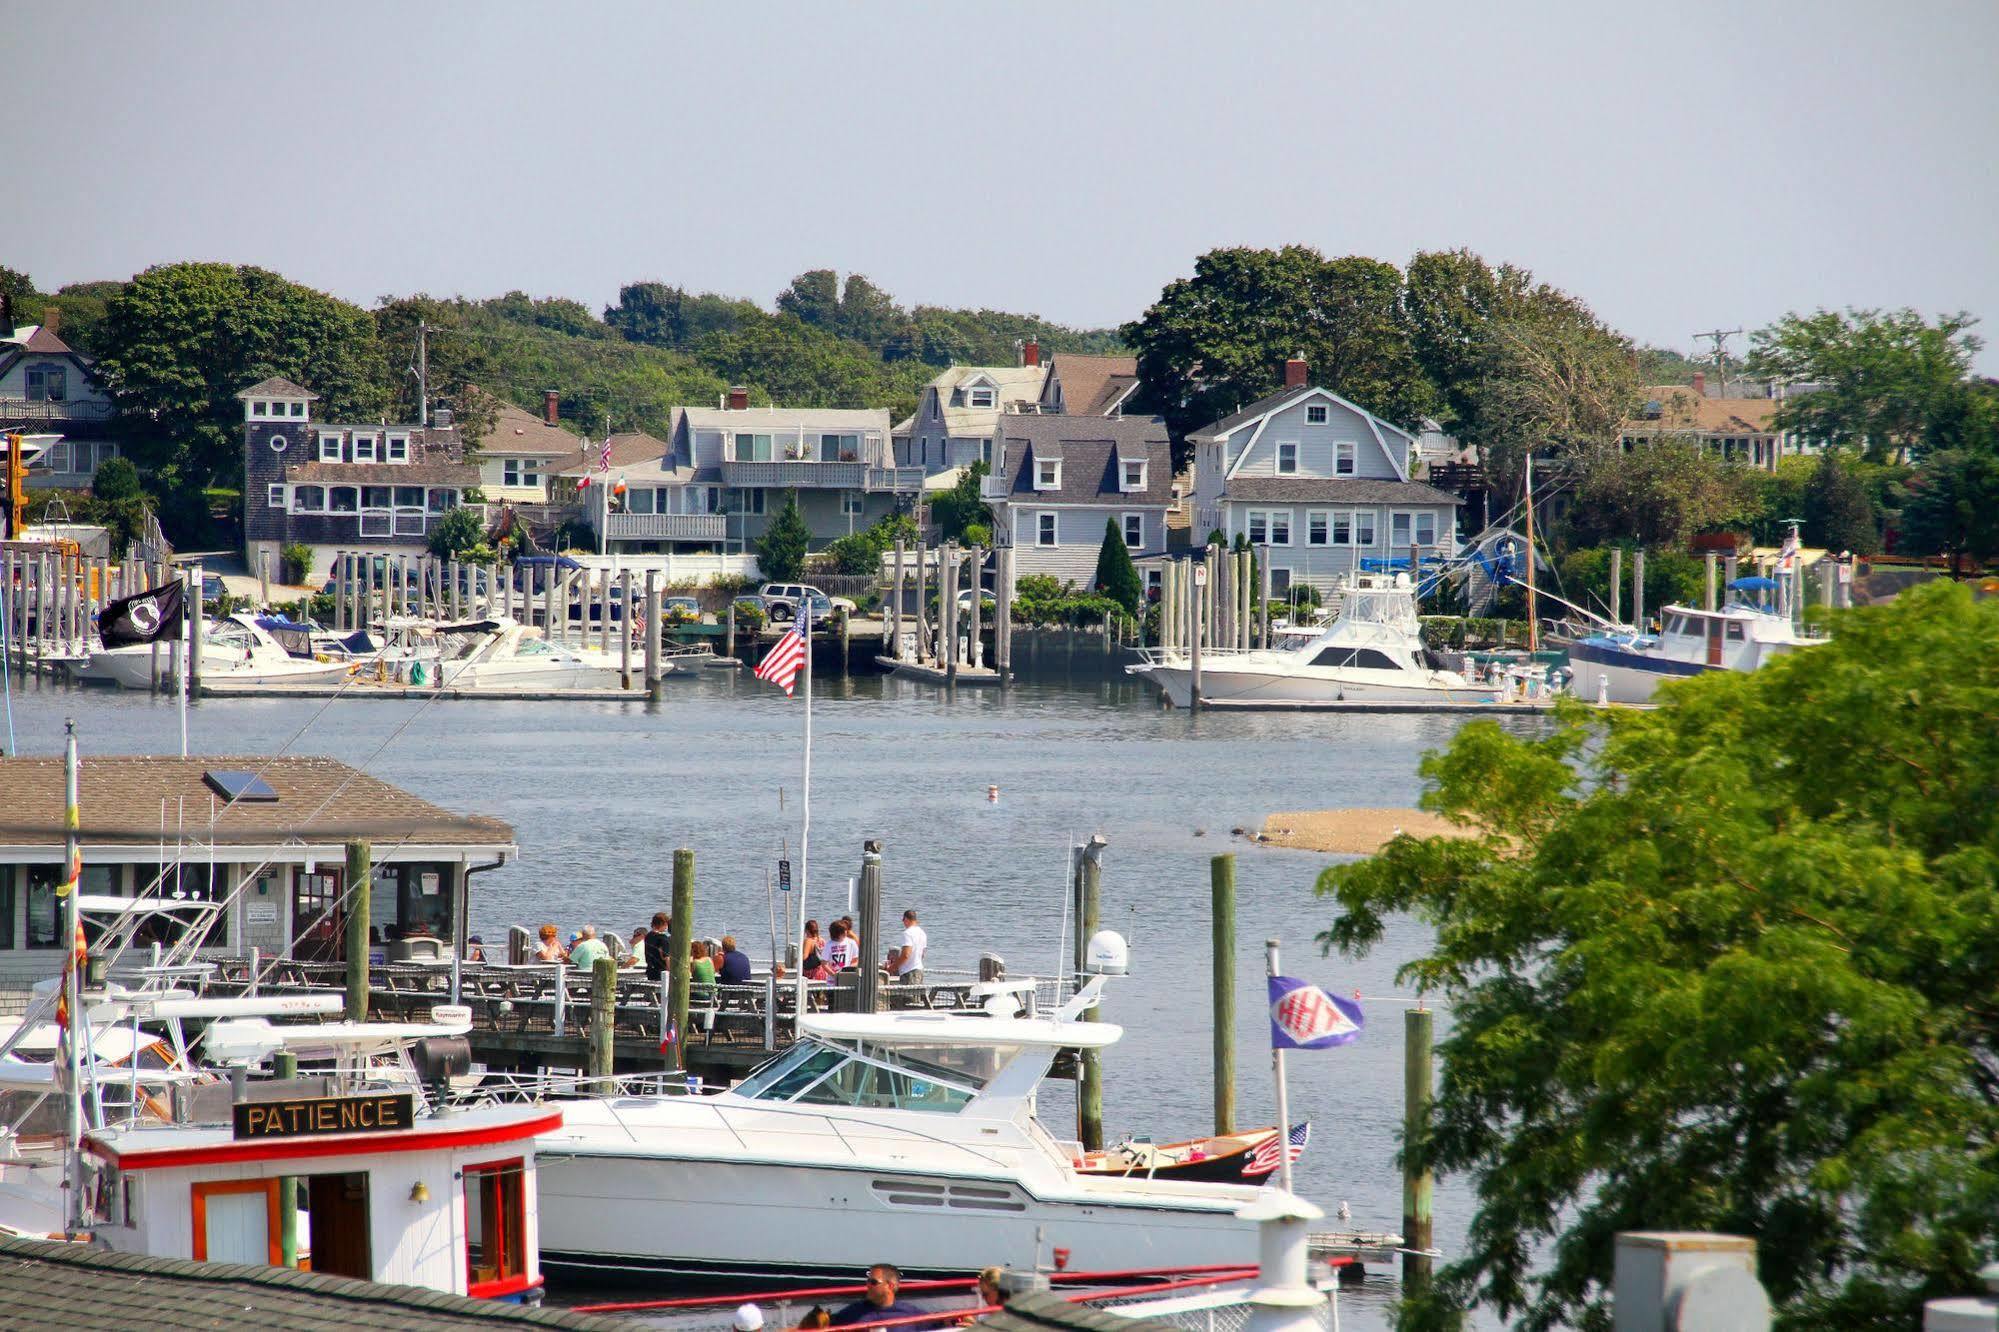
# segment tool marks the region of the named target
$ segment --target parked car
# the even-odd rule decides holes
[[[662,622],[668,624],[701,623],[702,613],[698,600],[694,597],[682,596],[673,596],[663,599],[661,611]]]
[[[796,614],[801,599],[810,598],[815,617],[828,616],[836,609],[851,615],[857,610],[855,603],[845,598],[829,597],[817,588],[809,585],[771,583],[764,586],[760,592],[761,606],[772,619],[789,618]]]
[[[226,592],[222,578],[215,574],[204,573],[202,578],[201,597],[204,607],[219,603]]]
[[[981,613],[997,610],[997,601],[995,596],[990,590],[980,589]],[[969,588],[960,592],[957,597],[957,604],[961,613],[969,613],[972,603],[972,592]]]

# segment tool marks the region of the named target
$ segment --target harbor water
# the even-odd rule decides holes
[[[1286,970],[1363,999],[1369,1027],[1354,1046],[1290,1056],[1291,1117],[1314,1125],[1296,1187],[1328,1213],[1323,1229],[1398,1230],[1402,1194],[1395,1159],[1402,1108],[1402,1015],[1412,995],[1393,976],[1429,942],[1420,923],[1395,918],[1376,953],[1357,962],[1322,956],[1313,938],[1334,916],[1312,885],[1331,857],[1259,847],[1230,837],[1272,811],[1413,804],[1421,754],[1446,743],[1463,718],[1419,715],[1201,714],[1159,710],[1134,682],[1037,683],[947,696],[928,685],[873,676],[817,682],[807,914],[824,921],[845,911],[864,838],[883,842],[885,925],[912,906],[929,932],[931,967],[971,968],[984,951],[1001,954],[1012,974],[1051,973],[1060,960],[1069,844],[1104,834],[1103,923],[1130,939],[1132,975],[1111,984],[1103,1015],[1128,1033],[1105,1057],[1106,1140],[1139,1133],[1163,1142],[1211,1131],[1209,856],[1237,852],[1238,1124],[1274,1120],[1263,986],[1263,940],[1282,940]],[[669,683],[661,704],[201,699],[190,710],[191,749],[212,754],[321,753],[347,761],[453,810],[498,816],[515,826],[521,860],[475,881],[471,929],[495,947],[511,924],[631,930],[668,905],[673,848],[691,846],[697,857],[697,927],[704,936],[731,933],[760,961],[772,952],[767,882],[786,843],[797,868],[801,704],[737,671]],[[85,761],[114,754],[179,752],[174,702],[141,694],[79,690],[15,679],[11,705],[19,753],[59,753],[64,717],[76,717]],[[1344,1328],[1385,1329],[1392,1273],[1342,1294]],[[1463,1180],[1442,1180],[1436,1192],[1436,1243],[1457,1252],[1472,1203]],[[1073,1130],[1074,1102],[1068,1083],[1049,1083],[1039,1113],[1059,1133]],[[1525,732],[1547,722],[1511,717],[1498,724]],[[555,1289],[563,1304],[601,1293]]]

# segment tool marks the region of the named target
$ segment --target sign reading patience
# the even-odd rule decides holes
[[[238,1102],[233,1105],[233,1137],[237,1139],[263,1139],[324,1134],[378,1132],[412,1128],[414,1121],[414,1096],[410,1092],[350,1096],[293,1098],[256,1102]]]

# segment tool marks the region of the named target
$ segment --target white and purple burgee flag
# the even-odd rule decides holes
[[[1321,1049],[1350,1043],[1359,1037],[1364,1027],[1364,1016],[1359,1001],[1339,998],[1308,982],[1287,976],[1268,977],[1272,1049]]]

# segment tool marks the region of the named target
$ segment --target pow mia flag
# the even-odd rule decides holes
[[[172,639],[180,634],[184,613],[184,592],[182,583],[173,582],[146,591],[137,595],[105,603],[99,615],[100,636],[105,647],[147,643],[163,638]]]

